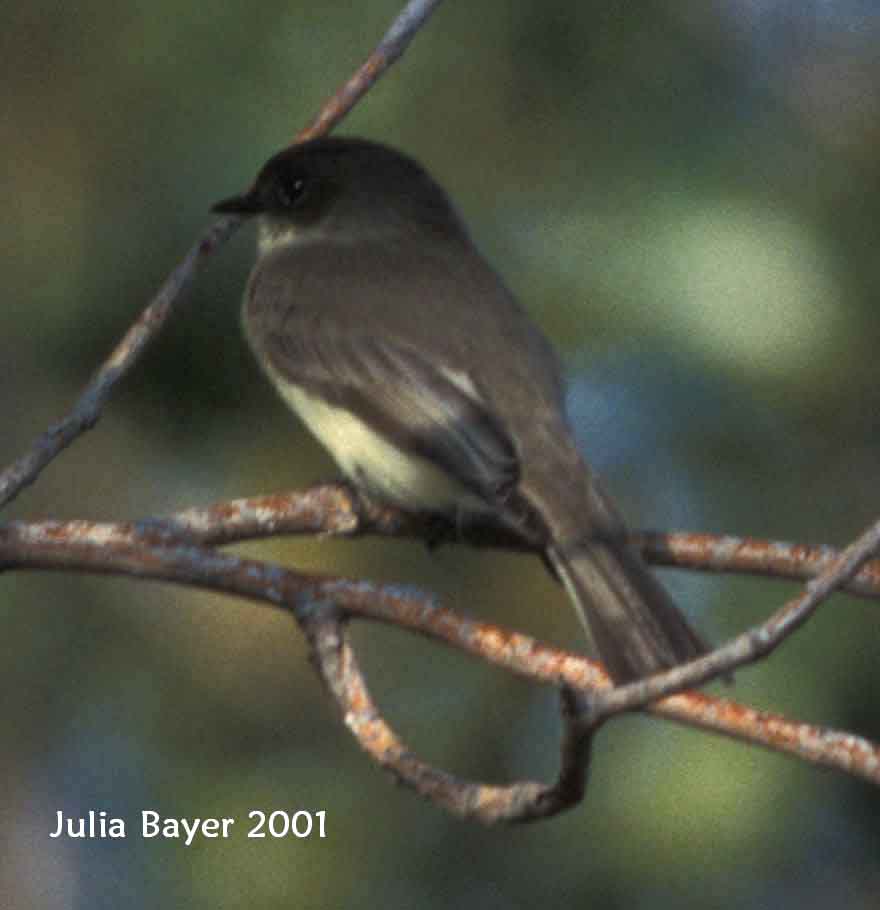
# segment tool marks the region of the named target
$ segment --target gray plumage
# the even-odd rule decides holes
[[[543,548],[592,634],[601,657],[615,681],[623,682],[656,672],[703,653],[705,646],[628,543],[620,516],[576,448],[564,410],[561,374],[556,356],[542,333],[473,245],[462,222],[443,191],[416,162],[384,146],[360,140],[322,139],[287,150],[269,161],[248,193],[217,205],[216,210],[261,215],[260,255],[247,286],[243,315],[246,333],[255,353],[280,392],[330,450],[346,474],[370,494],[405,508],[446,512],[462,520],[470,511],[488,514]]]

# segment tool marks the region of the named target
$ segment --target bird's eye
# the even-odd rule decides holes
[[[286,209],[294,208],[302,201],[307,189],[307,179],[301,174],[285,174],[276,182],[276,199],[279,206]]]

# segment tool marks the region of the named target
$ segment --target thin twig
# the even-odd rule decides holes
[[[34,482],[44,468],[81,434],[95,425],[115,384],[128,373],[170,316],[174,303],[188,286],[200,264],[233,233],[237,226],[237,219],[222,218],[209,227],[165,281],[152,301],[129,329],[108,358],[97,371],[68,415],[43,433],[32,445],[28,452],[0,474],[0,509],[12,501],[22,489]]]
[[[329,133],[375,83],[388,68],[401,57],[412,40],[443,0],[411,0],[393,22],[380,43],[370,56],[353,75],[322,108],[312,123],[297,134],[293,143],[303,142]]]
[[[788,601],[765,622],[749,630],[701,658],[676,667],[669,671],[619,687],[599,697],[596,712],[598,718],[642,707],[660,697],[666,696],[685,688],[693,688],[771,653],[798,628],[805,623],[828,597],[857,573],[863,564],[873,557],[880,548],[880,520],[870,527],[851,544],[818,576],[807,583],[801,595]]]
[[[35,481],[44,468],[78,437],[95,425],[110,394],[118,381],[129,372],[169,318],[176,302],[191,282],[199,266],[235,232],[243,221],[240,216],[224,216],[209,227],[168,277],[153,300],[141,314],[87,386],[69,414],[38,437],[25,454],[0,474],[0,509],[12,501],[22,490]],[[392,24],[375,50],[349,81],[325,103],[314,122],[299,134],[298,141],[323,135],[339,122],[392,64],[400,58],[413,38],[439,4],[441,0],[411,0]]]
[[[806,581],[827,570],[839,556],[840,551],[827,545],[811,545],[746,537],[700,533],[643,531],[633,533],[632,540],[644,559],[653,565],[683,568],[705,572],[747,574],[796,581]],[[875,560],[862,566],[858,573],[839,589],[855,596],[874,598],[880,597],[880,561]]]

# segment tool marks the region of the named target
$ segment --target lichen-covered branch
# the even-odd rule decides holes
[[[345,533],[364,529],[352,516],[359,514],[345,487],[320,487],[299,496],[265,497],[179,513],[171,519],[127,523],[59,522],[12,522],[0,526],[0,569],[57,569],[117,574],[175,582],[244,597],[290,610],[311,641],[319,671],[342,710],[347,725],[367,753],[415,790],[450,811],[485,822],[533,820],[564,810],[582,797],[591,729],[611,715],[640,705],[638,698],[654,698],[666,675],[615,690],[599,665],[579,655],[552,648],[519,633],[461,617],[434,604],[431,598],[392,586],[308,573],[220,552],[208,543],[273,533],[334,528]],[[377,620],[410,629],[534,681],[559,687],[563,693],[565,727],[560,778],[551,786],[525,781],[502,787],[464,781],[421,762],[404,747],[373,704],[344,635],[342,623],[350,617]],[[658,716],[793,755],[880,784],[880,746],[853,735],[790,720],[696,692],[682,692],[651,703],[646,709]],[[826,572],[807,593],[812,610],[846,572],[852,572],[875,543],[876,528],[837,558],[834,573]],[[801,602],[776,614],[766,625],[774,636],[788,634],[808,613]],[[382,509],[372,530],[382,525],[396,533],[408,519]],[[712,672],[729,671],[739,652],[720,647]],[[767,631],[761,626],[745,637],[761,639]]]
[[[433,545],[454,542],[477,546],[529,551],[529,545],[498,526],[462,527],[451,523],[444,529],[436,520],[361,501],[355,492],[345,484],[325,484],[308,489],[229,501],[211,506],[184,510],[150,525],[164,526],[175,533],[188,533],[203,543],[218,544],[285,534],[289,535],[322,533],[337,536],[380,536],[429,540]],[[653,532],[633,532],[632,541],[649,564],[705,572],[761,576],[781,580],[808,581],[832,567],[841,551],[826,545],[812,545],[705,533]],[[854,596],[871,599],[880,598],[880,559],[867,562],[839,589]]]

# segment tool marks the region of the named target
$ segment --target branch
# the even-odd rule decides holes
[[[584,793],[588,738],[581,735],[577,725],[578,716],[575,710],[565,709],[572,697],[564,699],[563,719],[566,731],[562,745],[562,766],[557,782],[550,786],[531,781],[520,781],[505,787],[464,780],[425,763],[406,747],[383,718],[372,700],[336,610],[323,605],[302,625],[312,647],[313,663],[337,704],[348,728],[363,749],[381,766],[420,795],[455,815],[480,821],[487,824],[533,821],[552,816],[580,802]]]
[[[860,568],[880,550],[880,520],[871,526],[841,553],[815,578],[808,582],[802,594],[786,603],[764,623],[745,632],[723,646],[698,659],[646,679],[615,688],[602,696],[594,707],[594,718],[597,723],[607,716],[642,707],[658,698],[686,688],[699,685],[770,654],[798,628],[803,625],[836,590],[855,576]]]
[[[412,40],[443,0],[410,0],[389,28],[379,45],[349,80],[324,105],[312,123],[297,134],[293,143],[299,143],[328,134],[370,89],[386,70],[401,57]]]
[[[507,549],[522,552],[540,553],[521,538],[491,524],[462,527],[451,522],[446,527],[434,519],[363,501],[346,483],[317,485],[307,490],[232,500],[210,506],[184,510],[162,519],[148,519],[148,525],[191,536],[202,543],[218,545],[281,535],[377,536],[430,541],[432,546],[452,542],[481,547]],[[653,565],[717,573],[753,575],[783,580],[806,581],[829,569],[840,556],[840,551],[830,546],[802,544],[695,532],[632,532],[631,539],[645,561]],[[880,598],[880,560],[867,563],[839,589],[854,596],[871,599]]]
[[[137,362],[150,342],[157,336],[201,265],[237,231],[243,220],[240,216],[226,216],[217,220],[207,229],[165,281],[151,303],[145,309],[89,383],[69,414],[37,438],[26,453],[0,474],[0,509],[12,501],[26,487],[34,482],[45,467],[76,439],[95,425],[109,396],[116,384]],[[313,123],[299,134],[298,141],[315,138],[326,133],[340,121],[393,63],[400,58],[416,34],[439,4],[441,0],[410,0],[392,24],[378,46],[350,80],[326,102]]]
[[[201,263],[231,236],[238,224],[228,218],[219,220],[207,230],[165,281],[151,303],[141,314],[88,384],[69,414],[38,437],[26,454],[0,473],[0,509],[11,502],[22,489],[34,482],[45,467],[78,437],[95,425],[110,394],[118,381],[130,371],[171,314],[175,302],[189,285]]]
[[[765,622],[697,660],[603,694],[590,705],[590,724],[597,725],[616,713],[641,708],[665,696],[703,684],[771,653],[836,590],[846,588],[859,596],[880,597],[880,565],[864,566],[880,547],[880,521],[841,553],[825,546],[817,547],[705,534],[662,535],[655,532],[634,536],[634,541],[651,561],[667,565],[687,565],[706,571],[748,571],[758,575],[812,579],[799,597],[791,600]],[[282,533],[322,532],[347,535],[368,533],[425,538],[426,534],[437,535],[436,518],[429,521],[388,507],[364,503],[345,486],[321,486],[301,494],[283,494],[251,500],[239,500],[202,510],[189,510],[169,519],[169,526],[188,533],[199,533],[205,542],[226,543],[238,539]],[[492,525],[476,529],[480,544],[525,549],[525,543]],[[451,526],[450,535],[461,534],[461,529]],[[217,538],[210,529],[218,529],[222,536]]]
[[[0,527],[0,569],[44,568],[109,573],[175,582],[244,597],[290,610],[313,645],[314,661],[357,741],[373,758],[422,795],[454,813],[486,822],[531,820],[550,816],[581,800],[591,732],[612,713],[634,708],[633,690],[639,698],[655,698],[658,685],[668,685],[668,674],[615,690],[599,665],[573,653],[547,647],[527,636],[488,624],[462,619],[425,598],[393,586],[291,571],[278,566],[218,552],[204,541],[242,539],[245,524],[262,529],[331,527],[349,534],[353,526],[350,493],[343,487],[320,487],[303,495],[246,500],[182,513],[170,519],[118,524],[82,522],[11,522]],[[395,624],[448,644],[533,681],[562,687],[565,729],[560,777],[550,786],[524,780],[503,788],[463,781],[420,761],[408,751],[375,708],[340,624],[350,616]],[[880,746],[846,733],[794,722],[725,700],[690,692],[668,696],[646,709],[658,716],[797,756],[812,763],[832,767],[880,785]],[[811,610],[847,572],[852,572],[876,540],[874,527],[869,536],[839,556],[834,570],[815,582],[807,595]],[[782,635],[808,616],[801,604],[798,613],[787,607],[764,625]],[[335,518],[321,518],[321,503],[336,505]],[[751,642],[769,640],[761,627],[746,636]],[[577,697],[589,709],[584,717],[576,703]],[[385,521],[393,525],[395,517],[386,511]],[[712,653],[727,654],[731,645]]]
[[[637,532],[632,535],[632,539],[646,561],[658,566],[685,568],[706,572],[746,574],[796,581],[807,581],[829,568],[839,556],[840,551],[826,545],[809,545],[736,536],[678,532]],[[855,596],[869,598],[880,598],[880,561],[874,561],[864,565],[841,589]]]

